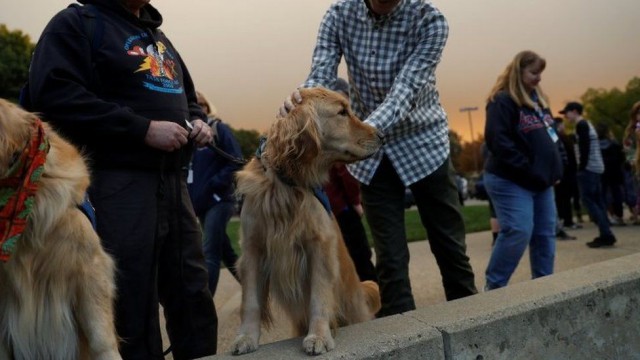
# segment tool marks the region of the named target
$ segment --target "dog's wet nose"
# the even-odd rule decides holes
[[[376,133],[376,134],[378,138],[381,143],[384,143],[384,135],[381,131],[377,130]]]

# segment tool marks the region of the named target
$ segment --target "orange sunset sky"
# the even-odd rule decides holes
[[[583,0],[434,0],[434,4],[446,15],[450,26],[450,36],[437,72],[437,79],[442,103],[449,116],[450,127],[466,140],[470,140],[470,127],[467,114],[459,111],[461,107],[476,106],[480,109],[472,113],[474,137],[484,132],[484,99],[498,75],[519,50],[533,49],[548,60],[541,85],[550,98],[554,114],[568,101],[576,99],[588,88],[623,88],[632,77],[640,75],[640,0],[589,1]],[[218,109],[222,119],[234,127],[265,131],[274,119],[276,111],[285,97],[305,79],[308,72],[318,27],[323,15],[333,0],[151,0],[164,16],[163,29],[186,61],[197,88],[206,94]],[[12,30],[21,29],[36,41],[49,18],[72,1],[68,0],[0,0],[0,21]]]

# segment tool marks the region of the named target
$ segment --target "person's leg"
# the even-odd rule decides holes
[[[516,268],[530,241],[533,229],[533,193],[506,179],[501,178],[490,173],[485,173],[485,184],[487,191],[492,199],[500,224],[500,231],[496,243],[493,248],[491,256],[485,273],[486,281],[485,289],[490,290],[506,286]],[[553,229],[555,234],[555,223]]]
[[[157,215],[158,174],[141,172],[110,170],[97,170],[92,173],[92,184],[89,190],[89,195],[96,212],[97,230],[104,248],[114,259],[116,266],[116,280],[117,296],[115,302],[115,322],[118,335],[121,339],[120,352],[124,359],[153,359],[162,358],[162,344],[159,320],[158,298],[156,284],[156,247],[155,238]]]
[[[206,264],[208,272],[209,283],[209,290],[214,296],[219,278],[221,261],[223,254],[224,244],[229,241],[226,232],[226,225],[230,219],[233,212],[233,203],[227,202],[219,202],[210,208],[204,216],[203,237],[203,247]]]
[[[495,242],[497,238],[500,228],[496,213],[495,214],[495,209],[492,202],[490,198],[488,196],[488,204],[490,216],[490,228],[492,235],[492,241],[491,246],[495,245]]]
[[[572,212],[571,205],[571,196],[570,198],[571,189],[568,188],[566,182],[562,182],[555,186],[555,199],[557,211],[559,217],[562,221],[562,225],[568,228],[574,225]]]
[[[554,270],[556,221],[557,216],[554,204],[554,193],[552,187],[547,190],[534,194],[533,201],[534,201],[533,216],[534,223],[533,232],[529,246],[529,250],[532,278],[536,278],[552,274]]]
[[[612,212],[616,219],[620,224],[618,225],[624,225],[623,208],[623,184],[619,183],[611,183],[610,186],[611,202],[611,206]]]
[[[361,186],[363,205],[368,223],[373,237],[376,254],[376,267],[381,295],[382,307],[377,316],[386,316],[401,313],[415,309],[415,304],[411,289],[408,266],[410,256],[407,244],[404,220],[404,186],[389,160],[385,156],[370,184]]]
[[[234,249],[231,244],[231,240],[225,230],[224,236],[224,240],[222,246],[222,262],[232,275],[238,282],[240,281],[236,266],[239,257],[236,253]]]
[[[376,270],[372,260],[372,252],[368,242],[366,232],[360,217],[356,211],[350,207],[338,214],[337,219],[345,244],[354,263],[356,270],[361,281],[370,280],[377,282]]]
[[[577,179],[577,175],[572,175],[569,185],[572,189],[571,197],[573,205],[573,209],[575,213],[577,222],[579,223],[583,223],[582,213],[581,194],[579,183]]]
[[[461,213],[461,205],[458,199],[457,188],[455,182],[453,168],[448,158],[436,171],[410,186],[415,199],[422,222],[426,229],[429,243],[439,267],[447,300],[453,300],[478,293],[475,286],[474,275],[466,251],[464,220]]]
[[[581,199],[599,229],[600,237],[611,237],[612,233],[610,229],[608,218],[602,201],[601,184],[600,175],[598,174],[587,171],[580,171],[578,174],[579,187],[581,195]]]
[[[197,223],[185,184],[178,173],[165,175],[165,197],[161,202],[159,212],[160,230],[158,235],[162,244],[160,254],[158,274],[158,284],[160,301],[164,309],[167,333],[171,342],[173,356],[176,360],[197,358],[215,354],[217,347],[217,317],[211,293],[208,288],[208,276],[206,271],[201,238],[201,230]]]

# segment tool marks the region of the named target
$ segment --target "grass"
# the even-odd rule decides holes
[[[483,204],[481,205],[463,206],[462,211],[465,224],[466,233],[470,233],[489,230],[489,212],[488,205]],[[408,242],[426,240],[426,232],[420,221],[419,215],[416,209],[412,208],[405,211],[405,221],[407,238]],[[238,242],[239,238],[239,221],[235,220],[230,222],[227,227],[227,233],[231,240],[233,247],[239,255],[240,251]],[[370,243],[372,238],[366,220],[364,220],[365,227]]]

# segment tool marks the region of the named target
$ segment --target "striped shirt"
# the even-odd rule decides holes
[[[576,155],[578,160],[579,170],[585,170],[599,174],[604,174],[604,164],[601,149],[596,130],[588,120],[582,119],[576,123],[576,132],[577,142],[575,147]]]
[[[403,183],[407,186],[429,175],[442,165],[449,156],[448,122],[446,114],[440,103],[436,84],[435,71],[448,37],[448,24],[439,10],[423,0],[401,0],[398,6],[387,16],[374,17],[363,0],[338,0],[327,11],[321,23],[313,56],[311,72],[303,87],[323,86],[331,88],[335,81],[340,59],[344,56],[351,88],[350,95],[351,104],[356,115],[383,133],[385,137],[385,144],[373,157],[350,165],[349,169],[355,178],[365,184],[369,184],[384,155],[389,158]]]

